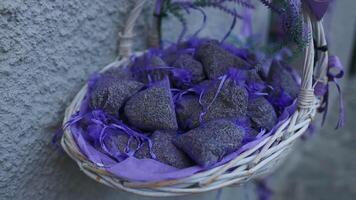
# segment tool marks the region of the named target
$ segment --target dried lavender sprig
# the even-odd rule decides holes
[[[259,0],[260,2],[273,11],[274,11],[279,14],[282,14],[283,10],[274,5],[271,1],[270,3],[269,0]]]

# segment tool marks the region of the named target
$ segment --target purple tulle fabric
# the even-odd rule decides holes
[[[147,133],[129,127],[122,121],[98,109],[92,110],[89,107],[89,99],[93,86],[100,76],[95,74],[88,80],[88,90],[81,104],[79,111],[73,115],[64,128],[70,129],[77,144],[82,153],[92,162],[98,166],[117,176],[130,181],[138,181],[147,182],[183,178],[221,165],[233,159],[243,152],[254,147],[265,138],[273,134],[279,126],[289,118],[293,114],[296,109],[296,100],[289,97],[282,92],[281,96],[274,98],[274,104],[281,106],[277,123],[272,130],[252,130],[249,120],[241,118],[235,121],[239,126],[245,129],[246,134],[244,138],[242,147],[234,152],[227,155],[217,163],[208,167],[194,166],[182,169],[178,169],[155,160],[155,156],[151,151],[151,158],[139,159],[134,157],[135,152],[141,148],[147,142],[151,150],[152,143]],[[174,104],[187,94],[192,94],[200,96],[215,82],[222,86],[226,80],[231,81],[246,88],[250,96],[264,96],[268,94],[264,92],[272,87],[261,81],[249,81],[248,74],[258,73],[253,68],[242,69],[230,68],[226,74],[214,80],[209,84],[199,84],[193,85],[190,83],[191,77],[189,73],[169,65],[169,57],[173,51],[175,55],[186,54],[194,55],[196,47],[208,41],[208,39],[191,38],[185,42],[178,44],[173,44],[164,50],[154,49],[148,50],[143,56],[130,58],[132,61],[130,74],[135,78],[140,78],[152,70],[161,70],[168,72],[173,80],[177,79],[190,86],[186,89],[171,88]],[[249,62],[251,53],[248,49],[243,48],[239,48],[227,43],[220,43],[222,48],[239,57]],[[120,151],[111,140],[120,134],[124,134],[128,139],[127,145],[124,152]],[[167,67],[157,66],[151,66],[147,64],[153,56],[159,56],[167,63]],[[221,88],[219,86],[215,95],[216,97],[220,92]],[[282,53],[278,53],[275,57],[279,56],[282,60]],[[147,87],[153,83],[148,81]]]
[[[282,123],[286,121],[295,110],[296,106],[295,101],[291,106],[287,107],[280,117],[279,117],[277,125],[270,131],[266,133],[257,135],[252,141],[246,143],[237,151],[226,156],[222,160],[211,167],[207,168],[203,168],[199,166],[194,166],[183,169],[178,169],[152,159],[137,159],[134,157],[130,156],[120,162],[112,158],[106,154],[99,151],[91,144],[85,138],[86,133],[79,125],[78,123],[73,123],[69,125],[69,127],[78,146],[84,155],[91,161],[98,166],[104,168],[111,173],[119,177],[132,181],[141,181],[145,182],[166,180],[171,179],[176,179],[186,177],[205,170],[219,166],[233,159],[240,154],[245,151],[252,148],[264,139],[275,132],[275,131]]]
[[[308,5],[312,12],[318,20],[321,20],[327,11],[328,8],[331,2],[331,0],[303,0],[303,2],[304,2]]]
[[[178,169],[152,159],[137,159],[129,154],[123,155],[114,155],[117,150],[100,148],[103,143],[96,144],[89,141],[94,137],[106,137],[102,135],[104,127],[106,127],[121,130],[130,136],[140,141],[149,140],[145,135],[136,131],[132,130],[124,125],[119,120],[115,120],[106,115],[99,110],[89,111],[88,106],[88,95],[86,95],[82,102],[80,109],[67,123],[66,128],[70,129],[77,144],[82,153],[92,162],[98,166],[119,177],[132,181],[140,181],[144,182],[157,181],[182,178],[193,175],[198,172],[204,171],[221,165],[231,160],[243,152],[252,148],[268,136],[272,135],[279,126],[289,118],[296,109],[296,102],[294,101],[290,106],[286,107],[282,114],[279,116],[277,125],[269,132],[263,131],[255,137],[246,138],[242,147],[236,151],[226,156],[220,161],[214,165],[208,168],[204,168],[199,166],[194,166],[183,169]],[[88,134],[88,130],[82,128],[83,123],[88,123],[88,121],[92,121],[103,126],[90,129],[91,134]],[[88,88],[89,92],[95,76],[88,83]]]

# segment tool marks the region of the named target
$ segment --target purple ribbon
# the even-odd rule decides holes
[[[341,88],[338,82],[338,79],[341,79],[344,75],[343,65],[342,64],[340,60],[337,56],[329,56],[328,61],[328,71],[327,73],[328,83],[324,84],[325,83],[318,82],[315,87],[315,95],[319,96],[323,96],[323,99],[321,104],[319,108],[318,107],[318,112],[324,112],[322,122],[322,124],[324,124],[326,117],[328,109],[329,93],[329,83],[331,82],[335,83],[335,85],[338,91],[339,95],[339,115],[337,124],[335,128],[336,129],[343,127],[345,122],[345,110],[343,102],[343,96],[341,90]]]
[[[321,20],[325,14],[328,8],[330,3],[331,3],[331,0],[303,0],[309,7],[311,11],[315,16],[318,19],[316,20]]]

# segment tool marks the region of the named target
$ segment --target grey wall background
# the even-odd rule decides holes
[[[1,93],[0,104],[0,199],[108,199],[119,194],[86,178],[66,155],[55,150],[50,142],[52,134],[62,121],[64,109],[84,82],[88,75],[111,62],[116,57],[117,35],[122,26],[127,12],[132,5],[132,1],[118,0],[63,0],[59,1],[45,0],[0,0],[0,88]],[[139,21],[137,47],[143,47],[145,22],[142,16]]]
[[[55,149],[51,143],[52,134],[60,126],[65,108],[78,90],[85,82],[88,75],[109,63],[117,56],[117,34],[122,28],[127,12],[135,1],[115,0],[9,0],[0,0],[0,7],[0,199],[88,199],[151,199],[112,190],[91,180],[81,173],[76,165],[64,154]],[[348,187],[346,194],[355,194],[355,184],[354,179],[344,183],[344,177],[355,175],[352,171],[356,167],[354,162],[350,163],[332,159],[341,155],[351,155],[356,152],[352,143],[348,144],[349,148],[338,148],[345,143],[336,142],[335,137],[330,135],[325,139],[313,139],[291,156],[292,164],[286,165],[276,177],[272,178],[273,186],[277,190],[276,198],[285,199],[290,194],[297,199],[312,199],[299,194],[306,194],[322,183],[329,187],[328,183],[338,177],[340,188]],[[337,38],[352,38],[356,18],[353,10],[356,6],[353,0],[338,1],[331,24],[332,30],[336,32],[332,39],[336,41],[334,48],[347,64],[351,45],[349,40],[337,40]],[[228,188],[223,190],[222,199],[255,199],[252,184],[238,188]],[[151,16],[150,5],[146,9],[144,15],[140,17],[136,37],[136,49],[145,48],[145,32],[148,27],[147,22]],[[229,21],[225,20],[226,16],[215,14],[213,22],[203,34],[216,36]],[[258,23],[254,25],[258,31],[266,30],[267,13],[260,10]],[[179,32],[179,27],[167,21],[164,28],[171,31],[165,37],[170,38]],[[197,195],[189,196],[188,199],[215,199],[216,191]],[[326,168],[325,174],[317,174],[326,167],[320,159],[331,160],[334,165],[332,169]],[[339,16],[345,18],[344,23],[348,24],[341,30],[334,21]],[[309,176],[309,187],[300,186],[298,190],[293,190]],[[355,141],[354,135],[349,132],[342,141]],[[333,147],[335,154],[319,154],[328,149],[324,147]],[[198,17],[193,19],[193,23],[199,21]],[[330,176],[332,171],[338,174]],[[302,163],[305,157],[310,158]],[[297,169],[301,165],[304,170]],[[325,158],[319,155],[331,156]],[[316,146],[321,150],[315,151]]]

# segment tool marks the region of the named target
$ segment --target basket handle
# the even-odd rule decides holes
[[[315,110],[318,106],[318,101],[314,93],[314,89],[317,82],[327,83],[327,73],[328,57],[328,53],[326,48],[322,51],[315,52],[314,40],[318,50],[321,47],[327,47],[327,43],[321,19],[319,22],[307,9],[304,13],[305,18],[307,27],[311,34],[305,52],[305,57],[302,74],[302,80],[301,87],[298,98],[298,107],[300,111],[306,113],[305,117],[311,116],[310,115],[310,109]],[[319,59],[315,63],[315,54],[317,54]],[[313,83],[314,79],[316,81]]]
[[[134,36],[133,31],[137,19],[141,13],[144,5],[147,0],[136,0],[134,8],[131,10],[125,24],[124,31],[119,33],[119,43],[120,41],[119,48],[119,57],[121,58],[125,58],[129,57],[132,51],[133,37]]]

